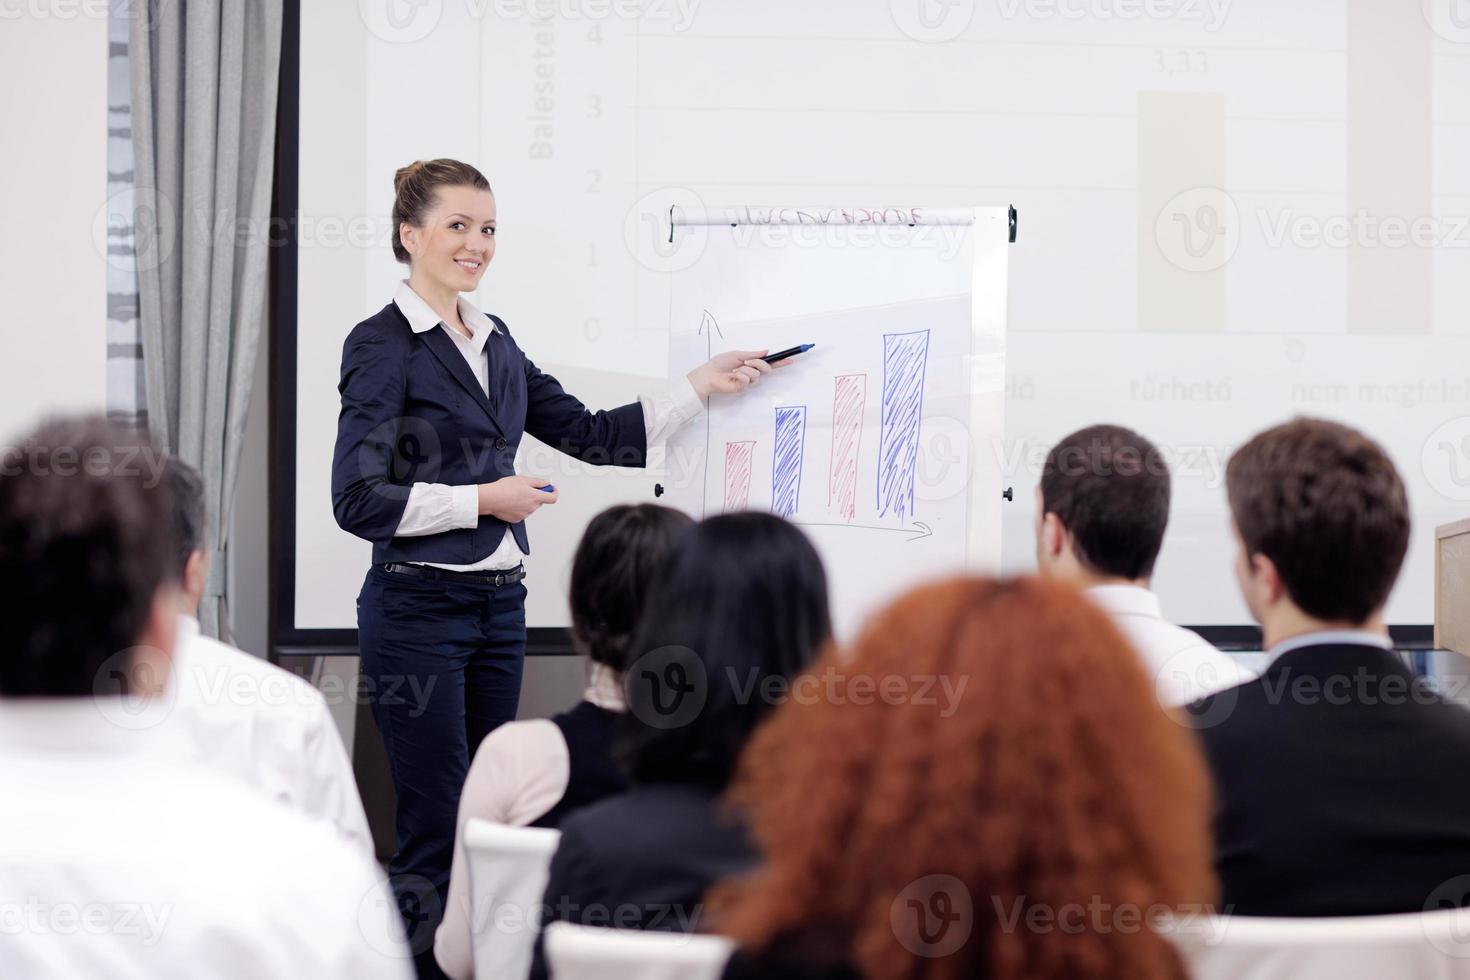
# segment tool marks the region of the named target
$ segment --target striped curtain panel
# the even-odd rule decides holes
[[[137,224],[134,196],[131,96],[128,53],[129,40],[128,3],[113,3],[110,8],[107,88],[108,106],[106,246],[107,256],[107,350],[106,413],[115,420],[141,428],[147,425],[144,367],[138,315],[139,305],[135,228]]]

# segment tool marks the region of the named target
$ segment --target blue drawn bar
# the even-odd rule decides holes
[[[906,333],[884,334],[883,376],[879,454],[877,478],[877,507],[880,518],[894,512],[901,518],[913,516],[918,449],[929,338],[928,329]]]
[[[775,412],[775,426],[772,477],[772,511],[777,515],[789,518],[795,514],[799,505],[799,495],[803,462],[807,409],[805,405],[776,407]]]

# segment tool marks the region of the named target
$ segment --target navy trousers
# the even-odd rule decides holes
[[[485,735],[517,714],[525,651],[525,584],[451,583],[390,573],[375,565],[368,573],[358,599],[359,644],[364,687],[389,760],[396,796],[396,851],[389,863],[390,880],[404,915],[407,940],[423,975],[435,975],[431,945],[447,896],[460,795],[471,757]]]

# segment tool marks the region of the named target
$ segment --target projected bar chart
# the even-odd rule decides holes
[[[1239,233],[1225,193],[1225,99],[1220,93],[1139,92],[1136,97],[1138,179],[1137,202],[1138,240],[1137,244],[1138,328],[1147,331],[1182,332],[1217,332],[1225,330],[1228,245]]]
[[[1365,229],[1348,238],[1346,332],[1354,334],[1429,333],[1433,324],[1434,250],[1412,236],[1393,237],[1393,222],[1425,224],[1434,213],[1434,83],[1433,32],[1426,30],[1420,6],[1368,0],[1349,0],[1346,18],[1346,140],[1347,216],[1365,216]],[[1445,12],[1458,19],[1464,4],[1449,3]]]

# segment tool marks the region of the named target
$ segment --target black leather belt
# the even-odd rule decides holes
[[[472,582],[497,586],[512,584],[522,581],[526,575],[523,564],[507,570],[457,571],[415,564],[395,563],[387,563],[380,566],[382,570],[390,574],[403,575],[434,581],[459,582]]]

